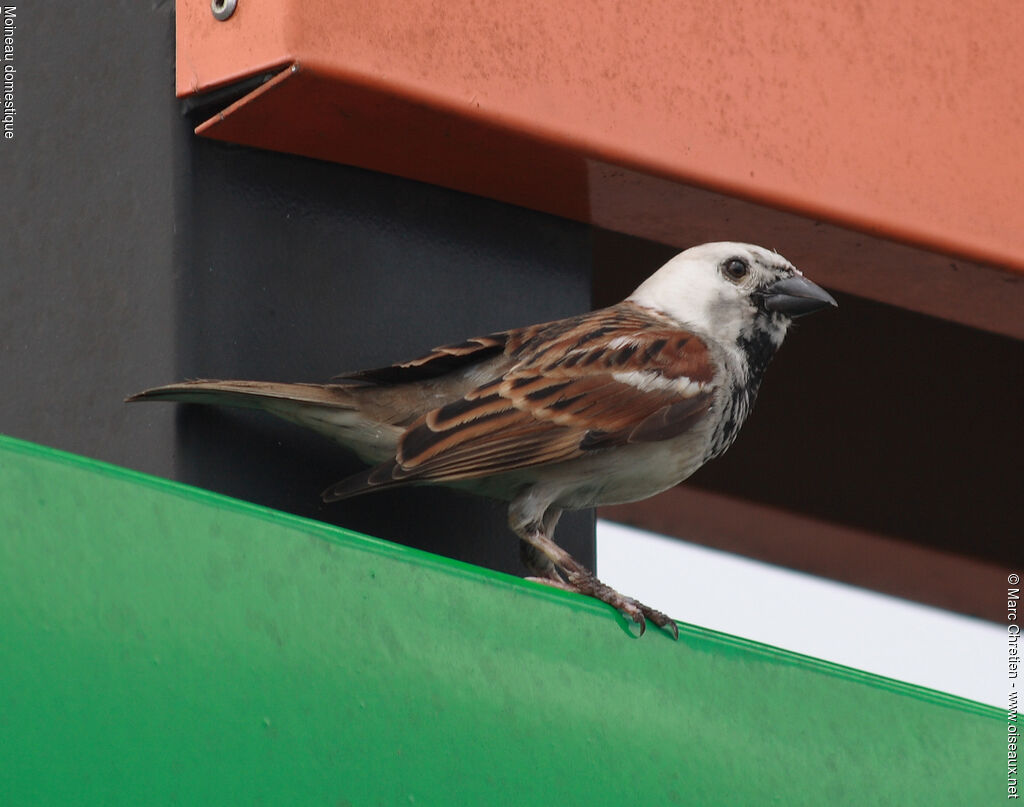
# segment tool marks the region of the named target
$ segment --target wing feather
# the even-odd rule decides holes
[[[472,364],[478,363],[502,353],[511,332],[501,332],[482,337],[473,338],[460,343],[441,346],[418,358],[384,367],[344,373],[334,377],[332,381],[353,384],[386,384],[390,385],[436,378]]]
[[[710,407],[713,393],[714,368],[707,346],[699,337],[652,313],[629,303],[609,309],[507,335],[505,352],[517,360],[499,379],[492,379],[464,397],[423,415],[404,433],[388,477],[395,481],[455,481],[574,459],[592,451],[629,444],[671,439],[687,432]]]

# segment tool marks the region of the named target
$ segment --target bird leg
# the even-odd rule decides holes
[[[528,579],[555,585],[561,588],[565,581],[549,557],[542,554],[538,548],[524,539],[520,539],[520,559],[531,573]]]
[[[524,538],[520,538],[520,557],[525,566],[532,572],[532,576],[526,578],[536,582],[540,582],[571,591],[575,590],[565,584],[565,580],[556,568],[552,559],[541,551],[538,547]],[[552,535],[562,511],[555,508],[549,508],[544,515],[542,527],[545,535]]]
[[[639,636],[645,632],[647,620],[671,633],[678,640],[678,627],[670,617],[618,592],[602,582],[589,570],[577,561],[549,537],[561,513],[553,508],[547,511],[539,525],[536,521],[520,526],[513,523],[513,529],[519,534],[521,541],[520,547],[522,560],[537,576],[526,578],[543,584],[593,597],[614,607],[639,626]]]

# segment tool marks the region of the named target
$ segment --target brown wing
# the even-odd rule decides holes
[[[504,351],[511,332],[501,332],[482,337],[472,338],[460,343],[441,346],[422,356],[412,360],[384,367],[344,373],[331,379],[341,383],[395,384],[418,381],[438,377],[465,366],[486,360],[500,354]]]
[[[569,320],[510,334],[508,349],[519,361],[509,372],[484,384],[462,398],[430,412],[413,423],[400,440],[397,458],[330,489],[324,496],[332,499],[360,493],[376,486],[416,481],[451,481],[491,475],[526,467],[570,460],[596,450],[629,444],[669,439],[685,432],[710,407],[714,369],[706,345],[697,337],[629,303]]]

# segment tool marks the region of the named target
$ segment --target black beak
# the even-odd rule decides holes
[[[838,307],[835,299],[823,289],[799,274],[775,282],[766,288],[765,303],[769,310],[781,313],[793,319],[812,313],[828,306]]]

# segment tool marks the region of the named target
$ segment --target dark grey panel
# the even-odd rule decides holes
[[[319,490],[359,466],[323,438],[255,414],[120,402],[129,393],[192,375],[321,381],[342,370],[409,357],[443,341],[585,310],[590,302],[590,241],[586,226],[388,176],[196,139],[173,96],[173,3],[18,7],[17,139],[0,143],[4,214],[0,221],[0,367],[6,391],[0,399],[0,431],[498,568],[518,571],[517,547],[500,505],[432,489],[400,491],[327,507],[319,503]],[[562,522],[558,536],[583,561],[593,564],[593,517],[585,512]]]
[[[17,117],[14,140],[0,140],[0,191],[4,200],[0,231],[0,370],[5,392],[0,398],[0,430],[19,437],[160,474],[171,473],[172,422],[160,418],[129,419],[118,401],[144,378],[174,372],[175,226],[175,141],[186,133],[171,92],[174,33],[171,2],[155,8],[142,2],[115,7],[96,2],[76,4],[18,4],[15,48]]]

